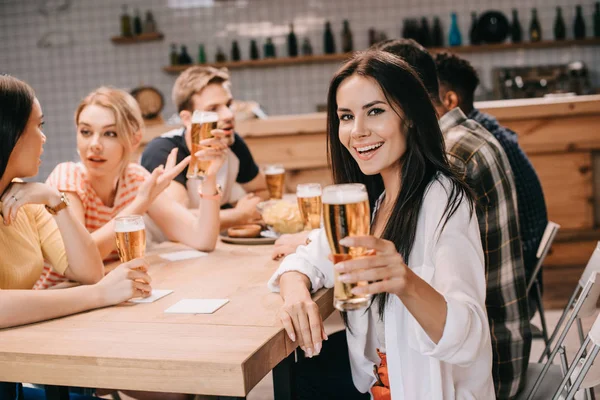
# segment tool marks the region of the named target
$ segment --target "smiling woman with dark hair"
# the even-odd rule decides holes
[[[338,71],[331,82],[328,97],[328,150],[335,183],[361,183],[366,186],[373,211],[370,236],[345,237],[339,244],[349,247],[363,247],[376,250],[376,255],[333,264],[328,258],[331,253],[324,231],[314,231],[312,241],[284,260],[269,282],[270,288],[281,293],[285,303],[279,315],[291,340],[297,342],[309,357],[319,354],[324,336],[321,318],[309,294],[324,286],[333,287],[335,269],[340,275],[339,280],[346,283],[369,281],[369,285],[353,288],[353,294],[374,294],[375,299],[368,310],[349,311],[345,315],[348,327],[346,331],[352,380],[359,393],[371,392],[376,398],[415,399],[494,398],[490,336],[485,308],[485,283],[483,254],[471,191],[453,172],[446,157],[443,139],[432,103],[420,79],[407,63],[389,53],[372,51],[357,54]],[[347,367],[329,363],[318,379],[325,383],[302,381],[298,388],[302,398],[351,398],[343,387],[351,376],[341,376]]]

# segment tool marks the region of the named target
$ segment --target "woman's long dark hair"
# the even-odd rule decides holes
[[[398,161],[401,167],[401,189],[383,233],[382,238],[393,242],[405,261],[408,262],[415,238],[418,218],[427,187],[439,174],[448,178],[451,185],[441,223],[442,230],[449,218],[455,213],[463,199],[467,199],[473,211],[473,196],[471,190],[453,171],[446,156],[443,136],[440,130],[435,109],[421,80],[410,66],[400,58],[386,52],[373,50],[355,54],[334,76],[331,82],[328,94],[327,118],[328,130],[328,156],[335,183],[362,183],[367,187],[371,208],[385,189],[380,175],[364,175],[350,152],[343,146],[338,137],[339,127],[339,119],[337,113],[337,91],[342,82],[353,75],[357,75],[373,79],[379,84],[387,100],[394,110],[400,109],[403,114],[406,136],[406,151]],[[388,298],[387,294],[379,294],[373,299],[378,301],[380,318],[383,319],[384,308]]]
[[[10,155],[27,124],[32,111],[35,95],[32,88],[24,82],[11,76],[0,74],[0,178],[4,175]]]

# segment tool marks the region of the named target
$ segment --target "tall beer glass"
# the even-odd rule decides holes
[[[305,230],[318,229],[321,223],[322,205],[321,197],[322,193],[321,185],[317,183],[308,183],[306,184],[301,184],[297,185],[297,190],[296,194],[300,213],[304,223]]]
[[[364,236],[370,234],[370,210],[367,191],[363,184],[343,184],[325,187],[322,194],[323,210],[323,221],[328,240],[333,256],[334,264],[366,255],[367,249],[362,247],[345,247],[339,244],[340,239],[350,236]],[[339,281],[337,272],[334,272],[334,307],[341,311],[355,310],[368,306],[370,295],[355,295],[350,292],[354,287],[368,285],[368,280],[350,284]]]
[[[201,146],[199,142],[213,137],[212,130],[217,128],[218,114],[213,112],[203,112],[195,110],[193,114],[191,128],[191,160],[188,166],[186,177],[189,179],[203,179],[210,165],[211,161],[201,161],[196,158],[195,153],[200,150],[206,148],[206,146]]]
[[[144,257],[146,246],[146,234],[144,221],[142,216],[133,215],[131,216],[119,217],[115,219],[115,231],[117,248],[121,262],[127,262],[137,258]]]
[[[264,171],[266,177],[266,181],[270,196],[271,199],[282,199],[283,195],[284,188],[285,170],[283,166],[279,164],[274,164],[265,166]]]

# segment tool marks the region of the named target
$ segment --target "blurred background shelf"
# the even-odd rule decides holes
[[[557,41],[553,40],[536,42],[508,43],[474,45],[438,48],[430,48],[429,50],[433,52],[448,51],[461,54],[493,52],[517,50],[522,49],[536,49],[561,48],[575,46],[595,46],[600,45],[600,38],[588,38],[577,40],[565,40]],[[248,60],[206,64],[218,68],[225,67],[231,69],[254,68],[318,63],[339,62],[346,60],[351,56],[351,53],[340,53],[338,54],[314,55],[306,56],[275,58],[271,58],[255,60]],[[163,66],[163,71],[170,74],[178,74],[193,65]],[[124,39],[136,39],[134,38],[121,38]]]
[[[117,36],[111,38],[111,41],[116,44],[133,44],[143,42],[155,41],[159,41],[164,39],[164,35],[159,32],[154,33],[147,33],[129,37]]]

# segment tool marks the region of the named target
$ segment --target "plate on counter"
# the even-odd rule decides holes
[[[265,245],[274,244],[277,239],[280,236],[270,230],[263,230],[260,237],[248,238],[244,238],[232,237],[228,236],[227,231],[222,231],[220,234],[220,238],[224,243],[246,245]]]

